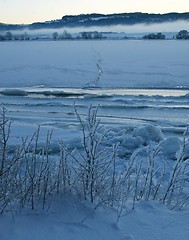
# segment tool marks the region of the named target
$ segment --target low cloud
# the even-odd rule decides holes
[[[158,23],[150,24],[144,24],[124,25],[117,25],[105,26],[81,27],[65,28],[67,27],[61,28],[51,29],[46,29],[32,30],[28,28],[23,29],[25,30],[19,31],[10,31],[14,34],[22,34],[26,32],[28,34],[32,36],[41,35],[51,35],[55,32],[59,33],[57,34],[62,34],[64,30],[72,34],[81,32],[86,31],[110,32],[123,32],[127,34],[131,34],[136,33],[140,34],[141,33],[148,33],[163,32],[161,33],[171,32],[175,33],[181,31],[179,30],[185,29],[189,31],[189,21],[176,21],[174,22],[167,22],[156,24]]]

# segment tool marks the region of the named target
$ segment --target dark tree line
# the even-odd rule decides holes
[[[189,39],[189,32],[186,30],[182,30],[180,31],[176,34],[177,35],[172,37],[175,38],[179,40],[184,39]],[[158,34],[152,33],[144,36],[143,35],[143,39],[165,39],[165,35],[164,35],[161,33],[156,33]]]
[[[156,34],[153,33],[143,36],[143,39],[165,39],[165,35],[161,34],[163,33],[158,33]]]
[[[5,33],[7,34],[2,35],[4,34],[0,34],[0,41],[4,41],[19,40],[28,40],[32,39],[30,37],[26,32],[22,34],[14,34],[14,35],[9,31],[7,32]]]
[[[182,30],[176,35],[176,39],[189,39],[189,32],[186,30]]]
[[[51,36],[45,36],[45,39],[61,40],[65,39],[69,40],[70,39],[83,39],[87,40],[94,39],[102,39],[104,38],[101,32],[95,31],[88,31],[90,32],[85,31],[81,32],[81,33],[74,37],[68,32],[65,29],[62,34],[55,32]],[[25,32],[21,34],[13,34],[9,31],[4,34],[0,34],[0,41],[4,41],[21,40],[19,41],[31,40],[44,39],[44,36],[34,36],[32,37],[30,36]],[[159,40],[163,40],[166,38],[165,35],[160,32],[161,33],[151,33],[143,36],[142,39]],[[180,40],[185,39],[189,39],[189,32],[186,30],[181,30],[172,38]],[[126,36],[125,39],[128,39]]]

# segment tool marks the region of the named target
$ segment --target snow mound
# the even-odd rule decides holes
[[[139,136],[135,136],[137,137],[127,137],[124,139],[123,140],[120,145],[123,147],[124,147],[129,150],[134,150],[142,146],[144,142],[144,140]]]
[[[175,137],[170,137],[166,139],[161,143],[162,145],[162,151],[164,155],[166,158],[176,160],[176,156],[177,150],[178,152],[181,146],[181,140],[179,138]]]
[[[164,138],[164,136],[160,128],[157,127],[153,125],[148,125],[140,127],[139,127],[133,130],[133,137],[141,137],[143,139],[144,143],[144,145],[148,145],[151,141],[155,142],[159,142],[163,140]]]

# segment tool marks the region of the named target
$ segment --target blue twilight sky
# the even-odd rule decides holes
[[[0,0],[0,22],[7,23],[31,23],[37,21],[42,21],[58,19],[65,15],[73,15],[85,13],[102,13],[106,14],[111,13],[136,12],[158,13],[179,12],[189,12],[189,0]]]

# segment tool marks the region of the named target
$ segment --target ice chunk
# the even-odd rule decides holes
[[[6,90],[2,90],[1,93],[1,94],[11,96],[27,96],[28,95],[27,91],[20,89],[4,89]]]
[[[133,137],[140,137],[144,140],[144,144],[147,145],[152,141],[157,142],[159,142],[164,139],[164,136],[160,128],[157,127],[153,125],[147,125],[145,126],[144,126],[137,128],[133,130]]]

